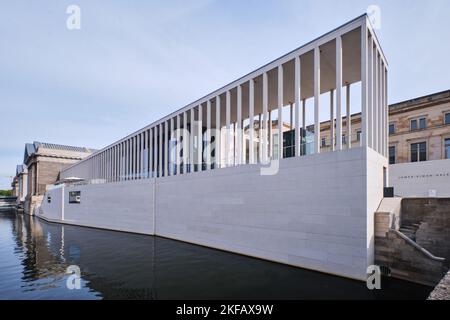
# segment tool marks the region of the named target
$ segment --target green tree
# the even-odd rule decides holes
[[[0,196],[4,196],[7,197],[12,196],[12,190],[0,190]]]

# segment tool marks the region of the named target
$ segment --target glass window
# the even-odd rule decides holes
[[[395,134],[395,125],[394,123],[390,123],[389,126],[389,133],[390,135]]]
[[[396,151],[395,146],[389,146],[389,164],[395,164],[396,156]]]
[[[450,113],[446,113],[445,116],[445,122],[443,123],[447,124],[450,124]]]
[[[425,118],[421,118],[420,120],[419,118],[419,129],[425,129],[426,127],[426,120]]]
[[[450,138],[446,138],[448,139],[445,139],[445,155],[446,159],[450,159]]]
[[[321,141],[321,147],[326,147],[326,138],[322,138]]]
[[[344,146],[347,142],[346,136],[344,133],[342,136],[342,144],[344,144]]]
[[[411,162],[427,161],[426,160],[426,142],[422,142],[420,143],[415,143],[411,144]]]
[[[81,201],[81,192],[79,191],[72,191],[70,192],[69,193],[69,203],[80,203]]]
[[[361,130],[358,130],[357,133],[357,141],[360,141],[361,139]]]
[[[411,120],[410,125],[411,132],[413,130],[417,130],[417,121],[418,120],[415,119]]]

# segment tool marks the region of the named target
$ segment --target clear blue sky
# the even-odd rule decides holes
[[[16,165],[22,162],[25,142],[40,141],[100,148],[134,131],[251,71],[293,49],[364,13],[368,5],[375,4],[381,8],[382,27],[377,33],[390,64],[389,103],[450,89],[450,19],[450,0],[417,1],[362,1],[327,1],[323,0],[307,1],[215,0],[149,1],[102,1],[96,0],[42,1],[9,1],[2,4],[0,15],[0,188],[9,188],[10,179],[5,177],[14,175]],[[66,9],[71,3],[81,7],[81,31],[69,31],[66,27]]]

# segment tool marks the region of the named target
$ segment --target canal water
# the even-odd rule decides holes
[[[432,288],[390,278],[382,278],[382,289],[373,291],[367,289],[365,283],[216,250],[163,238],[49,223],[36,218],[12,212],[0,212],[0,299],[426,299]],[[80,270],[79,287],[76,274],[66,274],[68,266]]]

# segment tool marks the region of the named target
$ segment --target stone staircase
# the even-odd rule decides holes
[[[415,223],[403,225],[403,223],[399,229],[399,231],[409,238],[414,241],[416,241],[416,233],[420,226],[422,222],[418,223]]]

